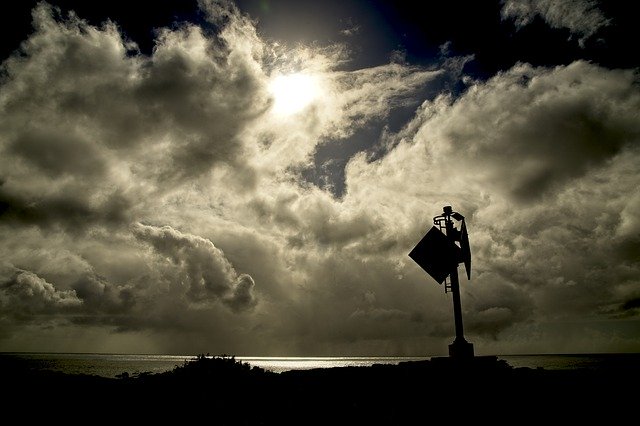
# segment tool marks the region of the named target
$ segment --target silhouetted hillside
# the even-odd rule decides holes
[[[1,365],[3,387],[9,391],[4,411],[20,413],[27,419],[63,419],[67,423],[102,421],[188,422],[195,421],[210,424],[327,424],[431,424],[443,418],[456,422],[465,419],[476,421],[510,421],[514,423],[537,421],[591,419],[607,416],[608,422],[630,415],[634,393],[626,391],[624,385],[635,385],[640,377],[638,366],[627,366],[601,371],[554,371],[514,368],[494,357],[478,357],[467,363],[456,363],[446,358],[390,365],[290,371],[278,375],[225,356],[209,357],[199,356],[168,372],[157,374],[122,375],[117,379],[21,369],[19,365]]]

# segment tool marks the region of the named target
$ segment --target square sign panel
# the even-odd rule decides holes
[[[429,231],[413,249],[409,255],[418,265],[441,285],[445,279],[457,265],[457,260],[459,256],[460,248],[448,239],[439,229],[434,226]]]

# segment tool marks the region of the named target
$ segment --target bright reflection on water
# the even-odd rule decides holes
[[[239,360],[266,370],[279,373],[284,371],[295,370],[304,370],[322,368],[369,366],[376,364],[397,364],[401,362],[410,361],[426,360],[430,357],[319,357],[315,358],[303,357],[235,357]]]
[[[126,371],[130,374],[149,372],[154,373],[169,371],[188,360],[194,359],[194,356],[182,355],[93,354],[35,353],[0,353],[0,367],[17,362],[30,369],[37,370],[52,370],[72,374],[84,374],[113,377]],[[593,369],[636,370],[640,369],[640,354],[596,354],[550,355],[514,355],[498,356],[513,367],[544,368],[549,370],[566,369]],[[406,361],[426,360],[430,357],[236,357],[237,360],[277,373],[292,370],[357,366],[370,366],[376,364],[396,364]]]

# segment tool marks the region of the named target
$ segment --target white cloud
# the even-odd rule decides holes
[[[358,25],[353,25],[348,28],[341,30],[340,33],[345,36],[348,37],[354,36],[356,34],[360,31],[360,26]]]
[[[35,33],[23,43],[21,55],[10,56],[2,65],[6,73],[0,104],[3,112],[0,122],[3,178],[2,195],[15,219],[30,222],[71,222],[70,227],[84,226],[76,216],[91,217],[98,221],[128,221],[133,200],[174,186],[186,179],[202,176],[218,164],[234,164],[243,150],[238,135],[244,126],[266,108],[266,93],[258,65],[251,55],[247,56],[241,42],[231,44],[224,33],[219,40],[205,37],[200,28],[187,25],[174,31],[160,31],[153,54],[150,58],[129,50],[113,24],[107,23],[101,29],[91,26],[73,15],[66,19],[54,19],[51,7],[43,3],[34,10]]]
[[[609,25],[609,21],[598,8],[598,2],[593,0],[502,0],[502,19],[513,19],[518,27],[526,26],[538,15],[554,28],[566,28],[573,34],[579,35],[581,44],[588,38],[594,35],[601,28]]]

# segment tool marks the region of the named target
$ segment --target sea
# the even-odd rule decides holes
[[[109,354],[85,353],[13,353],[5,352],[0,354],[0,365],[18,362],[32,370],[49,370],[72,374],[94,375],[113,378],[125,372],[131,375],[147,373],[159,373],[171,370],[196,357],[192,355]],[[590,369],[640,369],[640,354],[556,354],[534,355],[498,355],[498,358],[504,360],[513,367],[543,368],[547,370]],[[397,364],[401,362],[428,360],[432,357],[262,357],[236,356],[236,360],[277,373],[293,370],[301,370],[323,368],[336,368],[354,366],[370,366],[376,364]]]

